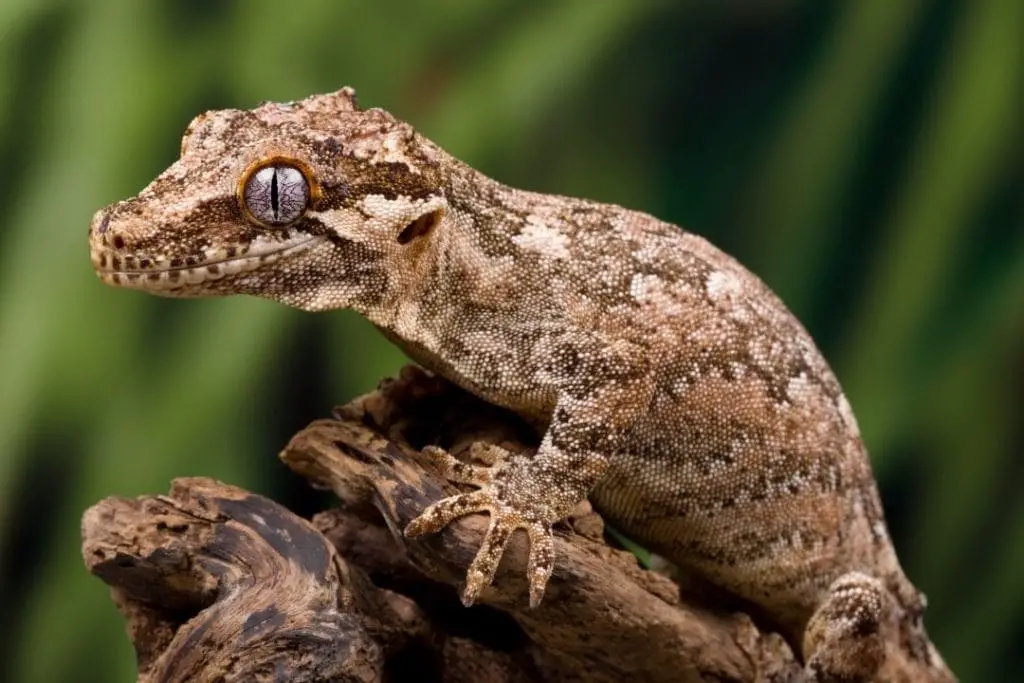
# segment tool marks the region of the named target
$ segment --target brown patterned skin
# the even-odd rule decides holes
[[[551,527],[588,495],[609,522],[686,569],[756,606],[802,650],[811,680],[869,681],[893,647],[935,673],[935,680],[953,680],[922,630],[923,597],[904,576],[888,536],[869,462],[848,402],[808,333],[763,282],[705,240],[645,214],[590,201],[526,192],[500,185],[452,157],[382,109],[359,110],[351,88],[299,102],[203,113],[185,131],[181,158],[136,197],[97,212],[89,230],[93,264],[104,282],[170,296],[251,294],[310,311],[351,307],[361,313],[418,362],[490,402],[510,408],[541,427],[544,439],[535,458],[507,455],[491,467],[464,465],[437,448],[426,451],[451,479],[480,487],[432,505],[405,530],[410,536],[437,531],[463,514],[489,512],[491,529],[468,573],[464,601],[471,604],[491,581],[508,537],[518,528],[530,535],[530,604],[539,604],[554,563]]]

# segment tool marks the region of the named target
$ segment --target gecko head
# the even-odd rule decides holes
[[[180,158],[136,196],[96,212],[89,229],[92,262],[102,282],[168,296],[248,294],[269,298],[306,310],[352,307],[362,309],[382,306],[415,277],[432,235],[448,214],[444,177],[447,155],[404,123],[380,109],[360,110],[350,88],[285,104],[265,103],[256,109],[211,111],[194,118],[184,134]]]

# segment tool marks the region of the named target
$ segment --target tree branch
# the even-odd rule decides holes
[[[334,419],[317,421],[296,435],[280,455],[290,468],[339,496],[340,508],[318,514],[310,524],[267,499],[206,479],[177,479],[169,496],[104,500],[85,513],[83,552],[89,569],[113,587],[113,598],[126,617],[139,659],[140,681],[422,681],[799,681],[800,669],[784,641],[775,634],[762,634],[747,616],[700,608],[666,576],[641,568],[633,555],[605,544],[601,519],[584,504],[556,538],[557,564],[540,608],[528,608],[525,538],[513,537],[491,588],[484,590],[478,607],[463,608],[456,592],[488,526],[483,514],[460,519],[436,536],[406,540],[400,530],[430,503],[455,490],[418,458],[418,448],[433,442],[459,455],[474,441],[496,443],[516,452],[536,447],[536,436],[527,424],[416,368],[406,368],[397,380],[385,381],[378,390],[336,410]]]

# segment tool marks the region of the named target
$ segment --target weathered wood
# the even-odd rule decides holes
[[[262,497],[204,479],[177,479],[169,496],[105,500],[88,511],[82,523],[87,566],[111,586],[139,656],[139,681],[507,681],[799,681],[799,667],[780,636],[762,633],[743,615],[700,608],[668,578],[640,567],[633,554],[610,547],[603,539],[601,519],[584,505],[557,536],[557,566],[540,608],[529,609],[525,575],[526,539],[513,537],[492,587],[484,591],[479,606],[465,609],[457,593],[488,524],[485,515],[465,517],[435,536],[408,541],[400,530],[428,504],[455,490],[418,457],[418,448],[433,442],[460,454],[474,441],[497,443],[515,451],[535,447],[535,432],[508,413],[486,405],[422,371],[410,368],[375,392],[337,410],[334,419],[317,421],[295,436],[282,453],[283,461],[317,485],[335,490],[341,506],[317,515],[310,524]]]
[[[268,499],[210,480],[197,478],[175,480],[169,495],[136,499],[108,498],[90,509],[83,518],[84,554],[88,568],[112,587],[112,597],[125,616],[138,657],[140,682],[173,681],[373,681],[381,679],[386,653],[427,632],[422,616],[409,599],[374,588],[360,575],[352,573],[328,541],[311,525]]]
[[[601,537],[599,520],[587,507],[572,525],[590,529],[591,539],[568,528],[556,539],[558,560],[540,608],[529,609],[525,576],[527,549],[524,535],[517,535],[509,545],[492,587],[483,592],[480,608],[465,610],[458,601],[458,590],[488,526],[484,514],[461,519],[436,536],[409,541],[399,531],[428,504],[456,490],[420,461],[416,449],[433,442],[459,455],[475,441],[496,443],[516,452],[535,448],[535,432],[515,418],[411,367],[397,380],[383,383],[379,390],[336,411],[336,419],[317,421],[294,437],[281,456],[293,470],[340,495],[345,510],[364,521],[376,518],[388,537],[369,543],[358,542],[359,528],[336,513],[319,516],[315,521],[348,558],[375,576],[404,577],[405,594],[442,593],[431,598],[445,610],[445,618],[472,627],[474,612],[493,607],[509,620],[500,627],[510,632],[507,639],[537,666],[535,673],[545,680],[647,681],[730,680],[788,680],[797,670],[788,647],[776,635],[762,637],[749,619],[740,615],[717,614],[681,603],[677,586],[664,576],[641,568],[633,554],[609,547]],[[422,587],[423,575],[443,585]]]

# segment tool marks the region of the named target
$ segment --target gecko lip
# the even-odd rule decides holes
[[[102,248],[92,250],[92,263],[100,280],[109,285],[148,290],[173,290],[251,271],[306,250],[318,239],[314,236],[306,235],[283,243],[250,245],[243,253],[236,253],[241,249],[209,249],[198,258],[181,259],[155,258],[136,255],[119,255]],[[178,261],[184,261],[184,265],[178,265]]]

